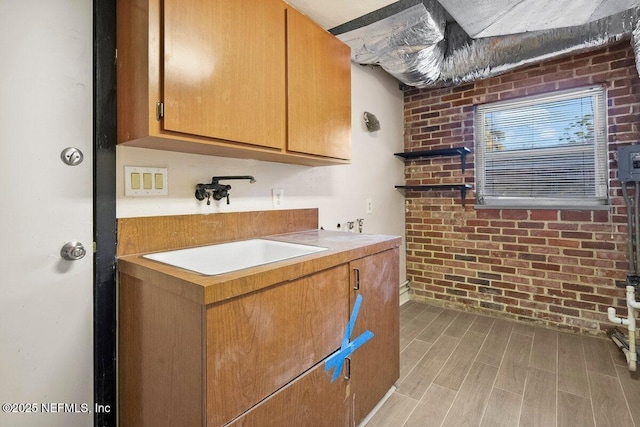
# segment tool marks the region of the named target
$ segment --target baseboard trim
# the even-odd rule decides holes
[[[402,305],[407,302],[409,301],[409,292],[410,288],[409,284],[410,282],[408,280],[406,281],[400,285],[400,289],[399,300],[400,305]]]
[[[397,387],[394,384],[383,397],[370,412],[361,422],[357,427],[364,427],[375,415],[384,404],[391,396],[395,391]]]

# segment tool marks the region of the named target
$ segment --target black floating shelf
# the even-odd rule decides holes
[[[436,190],[434,191],[443,190],[456,190],[460,191],[462,202],[463,209],[465,206],[465,202],[467,190],[471,189],[473,185],[467,184],[457,184],[453,185],[396,185],[395,188],[398,189],[402,189],[410,191],[423,191]]]
[[[453,148],[419,151],[396,153],[394,155],[401,157],[407,160],[430,157],[443,156],[451,156],[460,155],[461,167],[463,173],[465,172],[466,162],[466,155],[472,151],[468,148],[464,147],[459,147],[457,148]]]

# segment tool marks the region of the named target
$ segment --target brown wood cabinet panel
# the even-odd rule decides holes
[[[340,347],[342,335],[348,319],[349,273],[347,264],[337,267],[207,308],[207,367],[206,371],[207,391],[207,425],[217,426],[230,421],[335,351]]]
[[[205,312],[201,305],[121,273],[119,284],[119,358],[118,362],[119,376],[119,425],[123,427],[137,427],[141,426],[170,427],[181,425],[196,426],[203,425],[204,415],[203,382],[202,371],[204,354],[202,343],[202,320]]]
[[[117,142],[121,143],[145,137],[151,134],[160,126],[155,117],[155,105],[160,99],[158,87],[160,75],[159,64],[159,35],[160,7],[159,0],[117,0],[116,12],[117,32]]]
[[[235,212],[208,214],[171,215],[167,216],[123,218],[118,218],[118,246],[117,255],[120,256],[212,244],[314,229],[318,229],[318,208],[264,211]]]
[[[164,0],[164,128],[173,131],[275,148],[284,148],[286,135],[285,4],[278,0]]]
[[[398,261],[399,253],[397,248],[356,260],[351,262],[352,306],[358,293],[362,295],[362,303],[352,336],[352,340],[367,330],[372,331],[375,336],[352,354],[352,391],[355,403],[354,418],[357,425],[385,395],[399,377],[399,272]],[[355,282],[359,275],[359,285]]]
[[[340,378],[331,384],[330,377],[324,370],[324,363],[320,363],[295,381],[289,384],[236,420],[228,425],[232,427],[273,427],[294,426],[335,427],[351,427],[351,412],[352,402],[347,380]]]
[[[287,8],[288,112],[288,150],[298,152],[343,159],[351,159],[351,105],[350,48],[341,41],[292,8]]]
[[[287,54],[285,9],[295,15],[294,9],[279,0],[186,0],[117,0],[117,75],[118,143],[135,147],[316,166],[350,163],[350,72],[348,54],[344,63],[342,52],[346,45],[304,17],[299,20],[311,32],[325,39],[315,44],[313,56],[309,56],[306,44],[310,39],[294,41],[295,53]],[[298,76],[290,87],[287,66]],[[164,104],[164,117],[158,118],[158,103]],[[292,92],[296,96],[290,109],[287,104]],[[330,64],[340,65],[341,70],[331,70]],[[293,145],[287,145],[287,139],[294,137]],[[334,58],[322,59],[327,54]]]

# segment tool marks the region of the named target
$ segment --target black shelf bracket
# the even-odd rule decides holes
[[[436,191],[449,190],[456,190],[460,191],[461,198],[462,202],[462,207],[465,208],[466,195],[467,191],[473,187],[469,184],[456,184],[454,185],[396,185],[395,188],[404,190],[413,191],[427,191],[432,190]]]
[[[434,157],[439,156],[451,156],[460,155],[461,169],[464,174],[466,167],[466,156],[472,151],[466,147],[458,147],[456,148],[438,149],[432,150],[428,150],[409,152],[395,153],[394,155],[402,158],[406,160],[412,160],[420,158]]]

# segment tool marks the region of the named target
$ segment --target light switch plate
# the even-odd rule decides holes
[[[125,196],[133,197],[134,196],[163,196],[168,195],[168,168],[156,167],[148,167],[124,166],[125,178]]]

